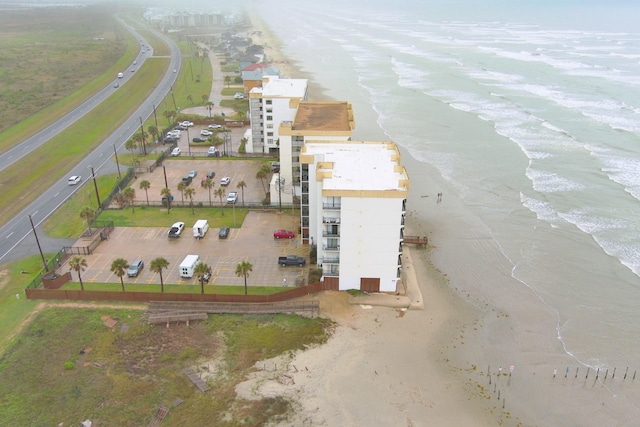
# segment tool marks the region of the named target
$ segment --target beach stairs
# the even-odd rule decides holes
[[[188,368],[183,371],[184,373],[196,387],[200,392],[204,393],[210,390],[210,388],[202,378],[195,372],[192,369]]]
[[[428,245],[428,237],[424,236],[403,236],[403,244],[414,244],[418,246],[424,246]]]
[[[147,426],[148,427],[159,427],[161,423],[168,414],[169,413],[169,409],[164,406],[159,406],[154,416]]]

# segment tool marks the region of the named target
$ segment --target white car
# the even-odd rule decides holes
[[[185,224],[184,222],[177,222],[172,225],[172,226],[168,232],[168,237],[171,238],[179,238],[184,228]]]
[[[68,184],[71,185],[77,185],[81,180],[81,176],[71,176],[68,181]]]
[[[237,93],[234,95],[234,99],[244,99],[246,95],[243,93]]]
[[[175,157],[180,156],[181,152],[181,149],[178,147],[176,147],[172,150],[171,155],[171,156]]]
[[[193,127],[194,125],[194,123],[189,121],[184,121],[179,124],[185,127]]]
[[[172,130],[168,132],[167,131],[167,136],[174,136],[178,138],[181,136],[181,131],[176,129],[177,130]]]
[[[223,186],[228,186],[230,183],[231,178],[229,177],[223,177],[221,180],[220,185]]]
[[[207,126],[209,127],[208,128],[213,130],[214,129],[221,129],[222,127],[221,125],[217,124],[211,124]]]
[[[238,194],[237,192],[230,192],[228,196],[227,197],[227,204],[235,204],[237,200]]]
[[[211,136],[213,133],[211,131],[207,130],[201,130],[200,135],[203,136]]]

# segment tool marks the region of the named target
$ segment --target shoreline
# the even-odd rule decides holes
[[[433,248],[421,249],[404,246],[403,276],[408,295],[396,304],[387,301],[387,307],[372,306],[372,297],[351,298],[345,293],[326,292],[321,297],[321,314],[335,321],[338,326],[327,344],[275,360],[259,362],[256,366],[257,372],[237,388],[238,395],[248,399],[283,396],[295,402],[298,411],[279,426],[318,425],[396,425],[483,426],[503,423],[512,416],[502,409],[500,403],[474,382],[469,372],[455,367],[452,361],[461,357],[455,354],[464,343],[461,337],[468,327],[480,324],[484,314],[472,306],[449,287],[447,276],[435,268],[429,259]],[[250,34],[255,43],[264,46],[269,62],[279,66],[285,78],[306,78],[309,82],[309,98],[315,100],[331,100],[324,96],[325,89],[314,81],[312,74],[299,71],[296,63],[282,55],[282,44],[254,12],[250,11],[251,27],[261,35]],[[433,229],[410,211],[408,215],[407,233],[432,236]],[[417,175],[426,182],[427,193],[433,201],[443,185],[442,180],[421,168]],[[418,170],[420,163],[399,146],[404,157],[402,163],[407,169]],[[282,376],[293,379],[291,384],[282,385]],[[392,295],[386,295],[387,300],[398,299]],[[410,303],[415,310],[405,310]]]

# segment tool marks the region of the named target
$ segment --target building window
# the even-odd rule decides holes
[[[274,141],[271,137],[270,139],[267,139],[267,144],[272,145],[273,145]]]
[[[266,100],[265,101],[266,105],[272,105],[272,100],[270,99]]]
[[[273,132],[267,132],[267,136],[269,137],[273,137]]]
[[[269,115],[267,115],[266,118],[266,120],[273,120],[273,117]]]
[[[272,123],[268,123],[266,127],[268,128],[266,129],[273,129],[273,125]]]

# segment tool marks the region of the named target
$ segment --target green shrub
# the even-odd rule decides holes
[[[67,370],[71,370],[75,368],[75,363],[71,361],[66,361],[64,364],[64,369]]]

